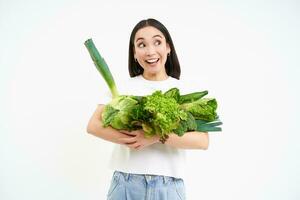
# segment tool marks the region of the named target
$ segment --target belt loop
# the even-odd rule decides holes
[[[113,178],[118,181],[120,179],[120,175],[121,175],[119,171],[114,171]]]
[[[146,174],[144,176],[147,183],[148,185],[151,180],[151,176]]]
[[[167,182],[167,178],[168,177],[164,176],[163,177],[164,184],[168,183]]]
[[[127,172],[125,177],[126,181],[130,180],[129,179],[130,174],[128,173]]]

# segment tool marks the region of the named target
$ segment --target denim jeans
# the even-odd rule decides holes
[[[115,171],[112,178],[110,187],[107,196],[107,200],[185,200],[185,188],[184,183],[182,179],[165,176],[153,175],[133,174]]]

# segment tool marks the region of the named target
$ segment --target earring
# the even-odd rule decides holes
[[[170,53],[168,53],[167,56],[170,56]]]
[[[137,62],[137,59],[135,57],[135,62]]]

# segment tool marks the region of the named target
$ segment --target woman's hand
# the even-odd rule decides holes
[[[155,143],[159,142],[159,136],[156,135],[149,138],[146,138],[143,130],[137,130],[129,132],[130,131],[122,130],[118,131],[128,136],[119,138],[119,142],[122,144],[123,144],[132,149],[141,149],[145,147],[149,146]]]

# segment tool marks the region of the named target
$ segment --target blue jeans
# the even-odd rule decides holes
[[[133,174],[115,171],[112,178],[110,187],[107,196],[107,200],[185,200],[185,188],[184,183],[182,179],[165,176],[153,175]]]

